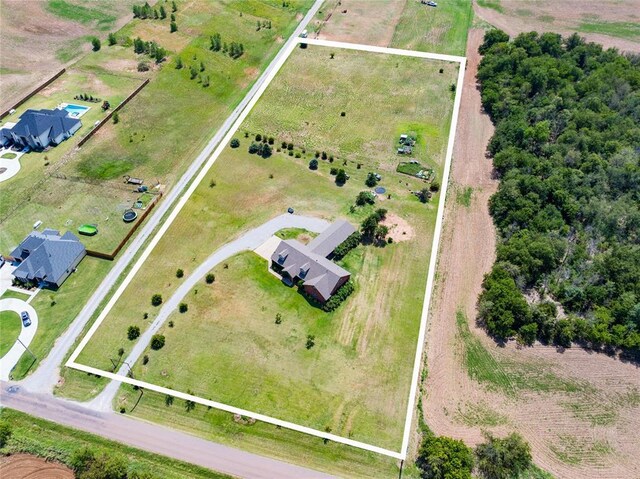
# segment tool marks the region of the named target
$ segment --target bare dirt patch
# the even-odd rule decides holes
[[[73,471],[60,463],[47,461],[38,457],[26,454],[17,454],[9,456],[0,457],[0,476],[9,479],[37,479],[41,478],[52,479],[72,479],[75,477]]]
[[[392,238],[393,242],[411,241],[415,236],[415,232],[409,223],[404,219],[397,215],[389,212],[381,223],[389,228],[388,237]]]
[[[623,23],[638,22],[640,7],[640,0],[602,0],[598,1],[566,0],[560,2],[549,0],[536,0],[535,8],[523,9],[523,0],[500,0],[501,12],[488,8],[479,7],[474,1],[474,9],[476,14],[489,23],[505,31],[510,35],[516,35],[522,32],[537,31],[552,31],[567,35],[577,31],[589,40],[601,44],[606,47],[613,47],[625,51],[640,52],[640,41],[595,33],[582,32],[580,26],[584,22],[619,22]]]
[[[320,20],[314,22],[318,33],[314,38],[384,46],[389,46],[392,40],[395,28],[401,16],[406,0],[377,0],[373,6],[371,0],[344,0],[326,2],[322,12],[319,16]]]
[[[638,477],[640,469],[637,459],[640,449],[640,375],[636,366],[599,354],[591,353],[576,347],[560,352],[554,348],[537,345],[531,348],[519,348],[510,342],[504,349],[498,346],[475,324],[476,302],[483,276],[494,261],[496,234],[486,203],[497,187],[497,181],[492,178],[492,161],[485,157],[485,147],[494,130],[489,118],[482,113],[475,77],[479,60],[477,49],[482,40],[483,31],[471,30],[467,50],[468,61],[452,166],[452,181],[464,187],[471,186],[475,191],[469,208],[452,201],[447,203],[436,287],[428,334],[427,355],[428,378],[425,383],[424,414],[426,422],[436,433],[462,439],[471,446],[483,440],[482,429],[501,434],[515,430],[521,433],[531,445],[535,462],[556,477],[571,478],[617,479],[623,477]],[[471,337],[480,342],[512,388],[501,389],[492,384],[471,379],[464,363],[465,347],[457,330],[456,314],[459,310],[468,317]]]

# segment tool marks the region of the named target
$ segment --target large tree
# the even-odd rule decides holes
[[[486,442],[477,446],[475,451],[477,462],[477,469],[481,476],[486,479],[516,479],[531,466],[532,462],[530,447],[526,441],[517,433],[512,433],[504,438],[499,438],[487,433],[486,436]]]
[[[421,472],[421,478],[426,479],[470,479],[474,463],[473,451],[461,441],[442,436],[438,437],[429,434],[423,441],[421,445],[416,463]]]

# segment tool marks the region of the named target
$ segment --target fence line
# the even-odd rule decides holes
[[[117,106],[112,110],[90,131],[78,142],[77,147],[80,147],[94,135],[112,116],[115,113],[130,101],[134,97],[151,81],[147,79]]]
[[[54,81],[67,70],[64,68],[61,70],[47,81],[37,87],[8,109],[1,114],[0,115],[0,119],[1,119],[8,115],[11,110],[17,108],[33,96],[46,87]]]
[[[136,222],[127,234],[110,254],[92,250],[86,250],[87,255],[90,256],[113,261],[123,247],[127,242],[159,201],[163,194],[161,191],[150,204],[148,204],[146,208],[137,220]]]

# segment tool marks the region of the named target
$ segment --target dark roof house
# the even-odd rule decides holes
[[[43,287],[58,288],[74,270],[86,254],[85,246],[70,231],[61,236],[58,231],[51,229],[46,229],[41,233],[32,231],[10,255],[15,262],[19,263],[13,274],[16,279],[22,282],[39,282]]]
[[[323,303],[327,301],[350,277],[350,273],[328,259],[337,247],[356,231],[352,225],[345,221],[339,221],[334,223],[326,230],[307,245],[303,244],[296,240],[282,240],[279,244],[271,257],[273,269],[282,275],[283,280],[293,283],[303,280],[303,288],[306,293]]]
[[[0,131],[0,141],[3,145],[11,142],[18,146],[24,147],[28,146],[35,150],[41,150],[52,144],[57,145],[74,134],[83,125],[79,119],[68,116],[68,112],[64,109],[44,110],[35,110],[29,109],[22,115],[17,123],[11,128],[5,128]]]

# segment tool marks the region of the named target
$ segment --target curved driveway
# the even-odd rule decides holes
[[[25,346],[21,345],[17,340],[12,348],[0,359],[0,380],[7,381],[10,373],[17,363],[22,355],[25,351],[25,347],[28,347],[36,333],[38,326],[38,317],[35,309],[23,300],[15,298],[0,299],[0,311],[14,311],[19,317],[21,312],[26,311],[29,313],[32,323],[29,327],[22,326],[20,334],[18,338]]]
[[[21,153],[14,152],[9,150],[0,150],[0,157],[3,154],[8,152],[16,154],[16,157],[11,159],[5,158],[0,158],[0,169],[4,168],[5,170],[0,175],[0,182],[5,181],[11,178],[17,174],[21,168],[20,159]]]
[[[283,214],[246,233],[242,236],[218,249],[194,270],[163,305],[158,315],[147,330],[142,334],[120,368],[118,374],[124,376],[128,373],[129,365],[133,366],[142,354],[151,340],[173,311],[177,309],[179,304],[197,283],[202,280],[209,271],[220,263],[241,252],[254,250],[266,241],[278,231],[287,228],[301,228],[318,233],[322,232],[329,226],[329,222],[321,219],[287,214]],[[112,411],[112,403],[120,385],[119,381],[112,380],[102,392],[93,400],[88,403],[91,408],[103,411]]]

